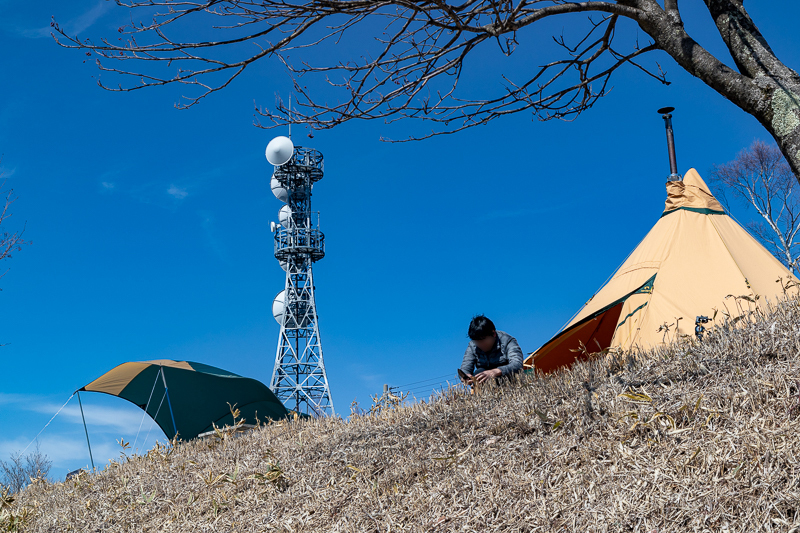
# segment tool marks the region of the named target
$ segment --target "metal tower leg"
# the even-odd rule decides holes
[[[322,346],[320,340],[314,294],[313,275],[310,268],[305,272],[299,272],[291,267],[286,276],[286,305],[281,326],[274,368],[270,387],[279,399],[287,406],[299,412],[315,415],[334,415],[334,409],[324,365]]]

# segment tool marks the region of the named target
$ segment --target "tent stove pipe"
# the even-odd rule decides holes
[[[676,109],[673,107],[665,107],[658,110],[664,120],[665,124],[668,148],[670,165],[670,172],[669,181],[677,181],[681,180],[681,176],[677,173],[677,167],[675,147],[674,136],[672,124],[672,112]]]

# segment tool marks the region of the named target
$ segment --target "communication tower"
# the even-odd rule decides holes
[[[311,211],[312,185],[323,177],[323,156],[319,151],[309,148],[295,147],[289,138],[281,136],[271,140],[266,149],[266,158],[275,168],[271,181],[273,195],[286,204],[279,210],[279,223],[270,223],[274,237],[274,255],[286,273],[285,288],[275,297],[272,307],[274,317],[280,325],[279,339],[270,388],[287,407],[298,412],[317,416],[334,414],[334,409],[324,365],[315,300],[315,290],[311,265],[325,256],[324,235],[319,228],[319,213]]]

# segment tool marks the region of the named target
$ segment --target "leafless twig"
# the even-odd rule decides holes
[[[419,118],[431,124],[435,129],[421,138],[457,132],[516,112],[529,111],[542,120],[575,118],[608,92],[611,75],[624,65],[632,65],[663,83],[669,83],[659,66],[647,67],[639,62],[640,56],[658,48],[653,42],[641,47],[636,39],[620,47],[614,43],[620,21],[642,15],[636,9],[609,1],[573,2],[542,0],[470,0],[458,5],[436,0],[413,1],[403,0],[309,0],[295,4],[281,0],[182,1],[178,0],[153,0],[116,2],[136,12],[147,12],[153,17],[149,23],[133,23],[120,29],[119,43],[104,39],[98,44],[69,35],[55,20],[52,24],[59,44],[95,55],[101,71],[137,80],[131,85],[101,86],[112,91],[129,91],[145,87],[178,83],[199,89],[198,93],[184,98],[177,107],[189,107],[225,87],[259,59],[277,55],[291,75],[297,99],[292,114],[280,100],[274,109],[256,107],[257,113],[266,119],[265,128],[292,122],[324,130],[353,119],[379,119],[390,122],[403,118]],[[485,99],[470,98],[459,87],[466,60],[475,49],[494,43],[505,57],[516,52],[519,31],[547,18],[576,13],[594,13],[598,20],[590,18],[582,37],[571,43],[563,35],[554,39],[561,58],[535,67],[532,72],[503,76],[499,93]],[[290,60],[290,55],[313,46],[337,46],[354,33],[354,26],[367,21],[382,28],[359,59],[320,66]],[[113,65],[110,61],[163,62],[178,67],[174,75],[137,72]],[[308,75],[322,77],[341,99],[332,104],[314,97],[305,82]],[[204,23],[204,37],[190,42],[171,38],[187,29],[179,24],[189,20]]]

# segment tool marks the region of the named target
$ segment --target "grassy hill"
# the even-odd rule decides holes
[[[767,315],[757,315],[743,327],[717,329],[701,343],[686,342],[648,354],[605,357],[550,377],[527,376],[513,385],[487,387],[473,395],[453,389],[436,400],[344,420],[327,419],[270,424],[242,437],[189,442],[110,464],[104,471],[59,483],[34,483],[2,511],[1,526],[22,531],[182,531],[370,532],[541,531],[793,531],[800,523],[800,305],[791,300]]]

